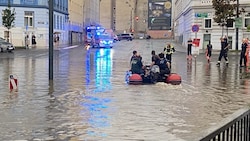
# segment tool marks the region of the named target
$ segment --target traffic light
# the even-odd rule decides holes
[[[135,17],[136,21],[137,23],[139,19],[139,17],[138,16]]]

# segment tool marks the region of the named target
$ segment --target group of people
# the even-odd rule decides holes
[[[32,47],[36,47],[36,43],[37,45],[36,40],[36,35],[35,37],[34,33],[32,33],[31,40]],[[29,34],[25,35],[25,47],[28,48],[29,48],[29,44],[30,40],[29,39],[29,35],[27,35]]]
[[[135,74],[140,74],[141,76],[146,77],[150,75],[149,72],[158,73],[160,77],[166,74],[170,74],[171,65],[172,57],[173,52],[175,52],[175,50],[173,46],[169,43],[167,43],[162,52],[158,54],[156,54],[155,50],[152,50],[151,53],[151,64],[147,65],[143,65],[142,61],[142,57],[139,55],[137,51],[133,51],[133,54],[130,60],[131,69],[129,70],[133,73],[131,74],[137,73]]]
[[[240,59],[239,66],[241,67],[245,67],[249,65],[247,64],[249,60],[248,60],[250,56],[250,42],[248,38],[244,38],[242,41],[241,48]],[[230,45],[228,42],[228,39],[226,35],[225,36],[220,38],[221,46],[220,52],[217,63],[216,65],[219,66],[220,66],[220,64],[223,57],[225,60],[226,65],[228,65],[229,61],[228,57],[228,53]],[[212,49],[213,47],[209,39],[206,50],[206,56],[208,63],[211,61]],[[192,58],[192,39],[190,38],[187,42],[188,46],[187,47],[187,58],[188,60]]]

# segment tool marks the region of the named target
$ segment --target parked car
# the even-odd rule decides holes
[[[6,52],[4,51],[9,52],[11,52],[16,49],[14,48],[16,47],[12,46],[14,45],[8,42],[3,38],[0,37],[0,52]]]
[[[123,40],[132,41],[133,39],[131,35],[129,34],[119,34],[117,35],[119,40]]]

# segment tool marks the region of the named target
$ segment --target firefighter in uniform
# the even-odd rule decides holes
[[[175,50],[174,46],[169,43],[167,43],[166,46],[165,46],[163,51],[166,57],[165,57],[170,63],[171,64],[172,59],[172,55],[175,51]]]

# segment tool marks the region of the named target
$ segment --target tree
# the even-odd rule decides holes
[[[215,22],[222,26],[222,32],[224,29],[224,27],[227,23],[228,19],[229,19],[237,14],[235,14],[235,12],[237,7],[237,3],[236,5],[235,2],[237,0],[212,0],[213,6],[213,7],[215,10],[215,17],[213,18]],[[223,35],[223,32],[222,33]]]
[[[250,23],[247,27],[247,32],[250,32]]]
[[[8,7],[2,11],[2,25],[7,28],[8,32],[7,30],[7,41],[9,41],[9,31],[13,26],[14,28],[15,21],[14,23],[15,19],[15,15],[16,15],[15,9],[11,10],[10,3],[8,3]]]

